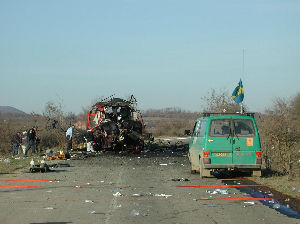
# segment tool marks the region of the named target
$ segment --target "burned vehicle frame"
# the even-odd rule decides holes
[[[143,148],[145,139],[148,137],[144,135],[145,127],[142,116],[139,110],[136,109],[137,102],[133,94],[128,101],[118,98],[112,98],[98,102],[94,105],[88,114],[88,127],[92,141],[94,150],[98,151],[101,150],[111,150],[119,152],[124,151],[128,153],[139,153]]]

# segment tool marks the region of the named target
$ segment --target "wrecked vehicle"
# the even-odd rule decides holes
[[[88,142],[93,143],[93,149],[97,151],[101,150],[126,151],[128,153],[136,153],[141,151],[144,146],[144,142],[149,136],[144,135],[145,127],[142,116],[139,110],[136,109],[137,102],[133,94],[128,101],[118,98],[112,98],[108,100],[103,100],[92,106],[92,108],[88,114],[88,130],[89,128]]]

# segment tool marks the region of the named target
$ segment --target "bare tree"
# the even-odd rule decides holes
[[[215,113],[227,112],[234,113],[240,111],[240,106],[233,101],[230,94],[228,94],[228,92],[224,90],[216,91],[215,89],[211,89],[211,91],[205,96],[201,97],[202,103],[203,112],[217,112]],[[245,105],[244,108],[246,108]]]
[[[41,147],[45,148],[58,147],[56,146],[62,147],[65,143],[65,139],[64,134],[68,127],[68,123],[74,118],[75,118],[75,115],[71,113],[66,116],[64,113],[62,104],[63,103],[59,102],[56,103],[52,101],[48,101],[45,105],[45,110],[44,108],[43,116],[46,121],[46,128],[45,130],[41,130],[39,133],[41,140]]]
[[[299,127],[299,116],[300,118],[299,109],[300,99],[299,94],[297,96],[290,100],[282,98],[276,98],[271,108],[266,110],[265,114],[261,116],[260,123],[259,122],[260,128],[261,140],[263,149],[263,153],[266,165],[267,168],[278,172],[281,174],[288,174],[290,179],[292,179],[298,174],[297,169],[299,172],[299,140],[300,136]]]

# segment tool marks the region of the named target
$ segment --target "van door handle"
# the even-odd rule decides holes
[[[235,149],[236,151],[240,151],[240,147],[236,147]]]

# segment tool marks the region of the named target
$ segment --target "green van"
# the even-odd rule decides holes
[[[188,156],[191,163],[191,172],[194,173],[199,170],[200,174],[200,177],[210,176],[210,171],[221,169],[230,169],[251,172],[253,176],[261,176],[261,165],[262,161],[261,148],[259,134],[254,118],[254,113],[235,114],[223,113],[204,113],[201,118],[197,119],[190,139]]]

